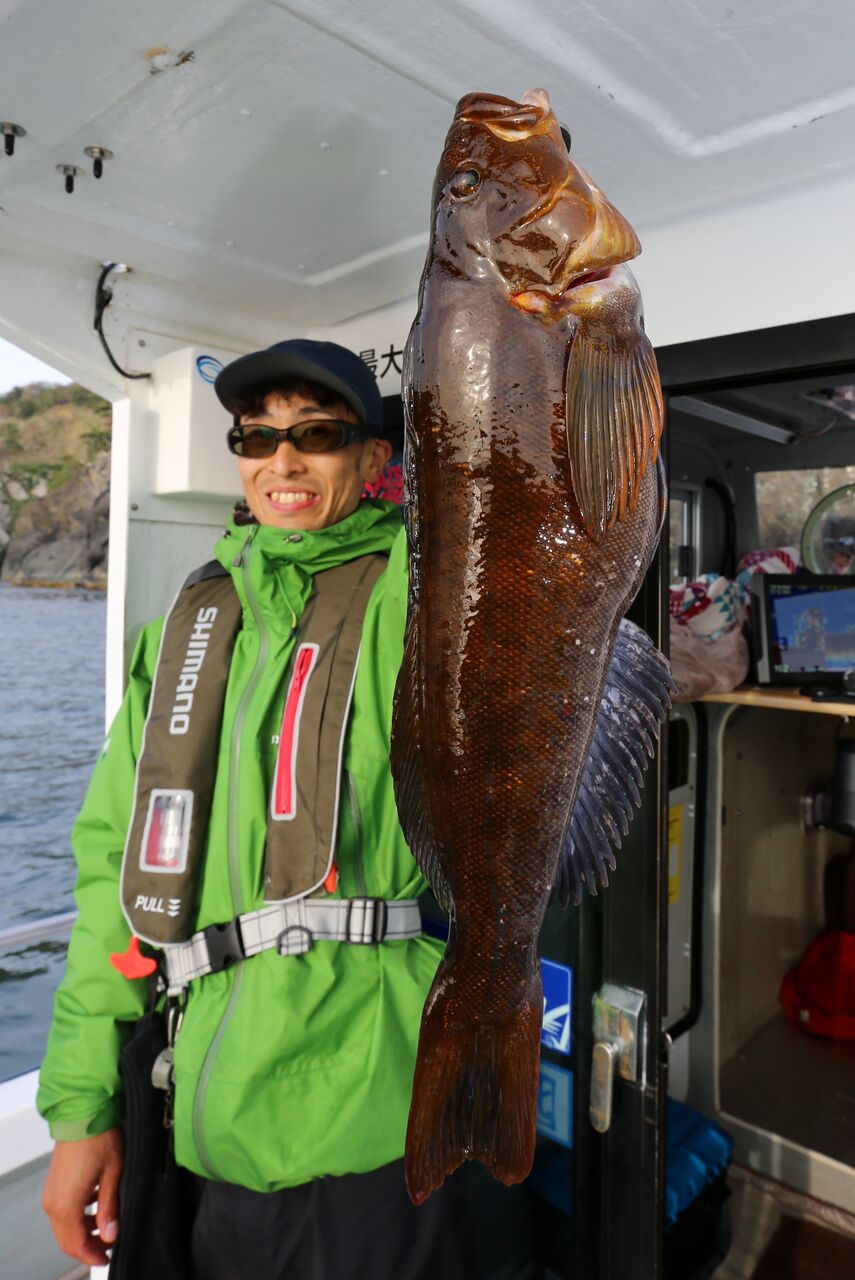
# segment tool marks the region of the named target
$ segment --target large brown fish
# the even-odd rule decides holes
[[[625,623],[610,674],[622,615],[638,589],[655,548],[665,498],[656,458],[662,422],[661,392],[652,348],[643,331],[638,287],[623,263],[641,251],[635,232],[571,158],[546,93],[535,89],[519,101],[472,93],[459,102],[436,176],[432,238],[407,349],[404,390],[407,425],[405,514],[410,548],[411,591],[405,654],[396,692],[392,752],[397,804],[406,839],[450,919],[449,943],[424,1009],[407,1141],[406,1174],[410,1195],[418,1204],[463,1160],[477,1158],[506,1183],[524,1178],[533,1158],[542,997],[536,942],[554,884],[565,899],[602,880],[638,793],[640,762],[668,702],[664,662],[639,630]]]

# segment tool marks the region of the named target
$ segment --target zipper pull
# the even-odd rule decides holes
[[[301,692],[309,673],[314,665],[315,657],[315,651],[307,646],[301,648],[297,656],[291,687],[295,696]]]
[[[238,554],[232,561],[232,567],[243,570],[245,563],[245,558],[250,548],[257,526],[252,527]]]

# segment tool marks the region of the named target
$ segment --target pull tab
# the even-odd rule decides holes
[[[154,958],[143,955],[140,951],[140,939],[132,934],[126,953],[112,953],[109,958],[112,966],[123,976],[130,980],[151,976],[157,970],[157,963]]]
[[[332,866],[324,882],[324,890],[328,893],[334,893],[338,885],[338,873],[336,864],[333,862]]]
[[[168,998],[166,1012],[167,1045],[158,1055],[152,1066],[151,1081],[153,1087],[164,1092],[163,1126],[166,1130],[171,1131],[173,1127],[174,1099],[174,1045],[183,1020],[186,999],[184,995],[177,998]]]
[[[643,1049],[646,996],[643,992],[606,982],[593,999],[593,1049],[589,1114],[592,1127],[599,1133],[606,1133],[611,1126],[615,1075],[643,1087],[645,1070]]]
[[[159,1053],[152,1066],[151,1081],[153,1087],[168,1093],[172,1090],[174,1067],[174,1050],[172,1046],[168,1046]]]

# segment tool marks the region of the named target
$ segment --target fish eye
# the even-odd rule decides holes
[[[453,197],[460,198],[472,195],[477,191],[482,182],[482,177],[477,169],[471,167],[464,169],[458,170],[451,179],[448,190]]]

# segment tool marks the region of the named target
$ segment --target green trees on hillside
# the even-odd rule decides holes
[[[112,410],[109,402],[78,384],[58,385],[36,383],[23,388],[17,387],[0,396],[0,418],[27,419],[59,405],[69,404],[88,408],[108,419]]]
[[[0,431],[0,438],[2,438],[4,452],[9,454],[21,452],[22,448],[22,443],[19,428],[12,422],[4,423]]]

